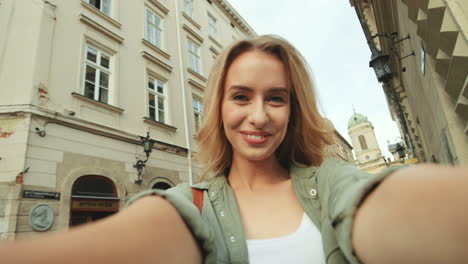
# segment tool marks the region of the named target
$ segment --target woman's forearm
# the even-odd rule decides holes
[[[68,264],[81,263],[201,263],[201,254],[190,232],[177,212],[166,200],[153,196],[140,199],[127,209],[117,214],[92,224],[74,228],[68,232],[46,235],[31,240],[17,241],[10,243],[0,244],[1,263],[64,263]]]
[[[352,239],[354,248],[357,255],[364,263],[468,263],[468,170],[464,168],[445,167],[430,165],[422,165],[406,168],[396,172],[381,183],[365,200],[356,213],[354,222]]]

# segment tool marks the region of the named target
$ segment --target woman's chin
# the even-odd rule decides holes
[[[253,152],[246,153],[242,153],[240,156],[240,158],[246,160],[250,162],[261,162],[273,160],[271,159],[274,158],[274,151],[270,152],[257,152],[253,151]]]

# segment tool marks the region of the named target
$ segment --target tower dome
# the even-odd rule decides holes
[[[368,118],[367,117],[363,115],[358,113],[354,113],[351,117],[348,122],[348,130],[351,127],[363,122],[368,122]]]

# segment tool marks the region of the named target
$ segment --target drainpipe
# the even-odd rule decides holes
[[[187,153],[188,170],[189,178],[189,183],[193,185],[192,164],[192,160],[191,158],[192,154],[190,143],[189,129],[187,113],[187,106],[185,86],[185,75],[182,56],[183,56],[182,51],[181,35],[180,24],[179,1],[180,0],[175,0],[175,12],[176,22],[177,26],[176,27],[178,47],[179,67],[181,95],[182,95],[183,105],[182,103],[184,117],[185,133],[186,144],[188,152]]]

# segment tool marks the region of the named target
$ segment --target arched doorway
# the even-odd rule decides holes
[[[95,221],[113,214],[118,211],[119,207],[119,197],[118,199],[116,188],[113,182],[109,179],[102,176],[89,175],[87,176],[82,176],[76,180],[72,187],[72,196],[70,210],[70,226],[76,226],[81,224]]]
[[[172,186],[165,182],[158,182],[152,186],[152,189],[157,189],[166,190],[172,187]]]

